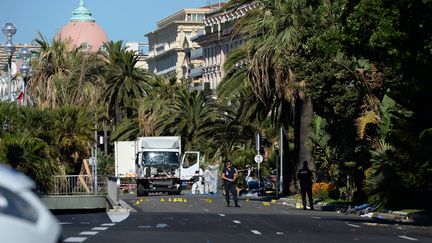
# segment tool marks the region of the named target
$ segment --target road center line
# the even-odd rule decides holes
[[[100,232],[96,231],[82,231],[84,232],[80,232],[79,235],[95,235]]]
[[[79,242],[77,243],[83,242],[88,238],[86,237],[70,237],[66,239],[65,238],[64,242]]]
[[[262,233],[256,230],[251,230],[251,232],[257,235],[261,235]]]
[[[103,231],[109,228],[107,227],[94,227],[90,230],[95,231]]]
[[[61,222],[58,224],[63,225],[69,225],[74,223],[71,222]]]
[[[103,223],[105,224],[101,224],[101,226],[113,226],[116,224],[114,223]]]
[[[224,217],[225,217],[225,214],[219,214],[219,216]]]
[[[418,241],[418,239],[410,237],[404,236],[405,235],[400,235],[397,237],[404,239],[414,241]]]
[[[347,222],[347,225],[352,227],[359,228],[361,227],[358,225],[352,224],[348,224]]]
[[[241,222],[237,220],[233,220],[233,222],[237,224],[241,224]]]

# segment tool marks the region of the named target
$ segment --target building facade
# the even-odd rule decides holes
[[[184,9],[157,22],[157,29],[145,35],[148,39],[149,49],[149,54],[147,58],[148,68],[149,72],[168,77],[174,77],[178,80],[194,80],[189,75],[190,70],[197,68],[202,64],[202,60],[192,60],[188,57],[195,49],[199,49],[198,44],[191,41],[192,37],[196,36],[199,31],[203,28],[203,21],[206,14],[212,10],[211,6],[199,8]],[[197,81],[194,82],[201,82],[201,80]]]
[[[203,60],[204,58],[202,73],[203,78],[202,81],[204,86],[208,86],[212,90],[216,89],[225,76],[223,68],[227,55],[231,50],[244,44],[245,40],[240,36],[233,36],[233,29],[235,20],[242,17],[249,11],[257,7],[257,4],[253,3],[248,3],[238,8],[229,10],[224,10],[222,9],[208,13],[203,22],[205,27],[203,34],[192,39],[200,45],[203,50]]]
[[[15,101],[23,89],[23,81],[22,77],[18,75],[21,65],[23,62],[18,56],[19,50],[22,48],[27,48],[33,53],[37,53],[40,47],[36,44],[15,44],[16,49],[12,56],[11,61],[11,68],[10,72],[12,79],[10,83],[11,85],[11,96]],[[8,99],[9,88],[8,56],[5,49],[2,43],[0,43],[0,101],[4,101]]]
[[[148,43],[140,42],[126,42],[126,46],[127,50],[130,50],[135,52],[138,57],[138,61],[136,65],[137,68],[142,68],[140,69],[148,70],[148,65],[147,61],[148,55]]]

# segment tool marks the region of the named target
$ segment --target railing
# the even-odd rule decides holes
[[[107,195],[107,187],[108,183],[107,176],[97,176],[97,186],[95,189],[94,176],[80,175],[66,175],[64,176],[54,176],[53,178],[52,185],[49,191],[43,194],[52,195]]]

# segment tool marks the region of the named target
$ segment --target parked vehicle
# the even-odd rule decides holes
[[[182,185],[188,184],[191,179],[199,168],[199,163],[200,153],[195,151],[188,151],[182,154],[181,141],[181,137],[177,136],[156,136],[152,137],[138,137],[136,141],[116,142],[115,156],[116,160],[116,176],[119,176],[125,172],[131,170],[131,157],[135,159],[134,164],[136,176],[137,192],[137,196],[145,196],[152,192],[167,192],[171,194],[180,194],[182,190]]]
[[[57,220],[45,206],[34,192],[35,184],[33,181],[23,174],[0,164],[0,241],[11,243],[47,243],[62,242],[61,235],[61,228]]]

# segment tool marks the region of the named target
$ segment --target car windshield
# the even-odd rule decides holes
[[[144,152],[143,155],[143,162],[144,166],[174,166],[179,165],[179,153],[175,152]]]

